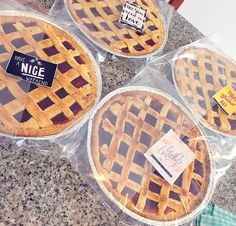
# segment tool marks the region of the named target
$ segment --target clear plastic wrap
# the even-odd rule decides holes
[[[2,3],[0,13],[0,24],[2,31],[0,42],[1,105],[0,132],[4,143],[8,142],[16,144],[18,146],[34,147],[47,150],[47,148],[53,145],[58,145],[65,135],[77,129],[85,123],[91,111],[100,99],[102,82],[99,67],[92,54],[83,42],[71,32],[71,24],[62,20],[59,21],[54,18],[35,11],[22,5],[15,1],[9,0]],[[27,77],[41,79],[37,74],[41,67],[45,71],[46,69],[41,66],[43,60],[57,65],[52,85],[51,87],[45,87],[7,75],[6,71],[14,50],[21,53],[35,58],[37,65],[29,65],[23,57],[15,65],[28,74]],[[29,68],[37,67],[34,71]],[[48,74],[44,75],[47,79]]]
[[[196,63],[199,59],[191,54],[180,55],[181,52],[189,48],[198,48],[203,45],[208,49],[224,55],[207,40],[204,39],[173,52],[151,62],[128,84],[123,88],[118,89],[104,97],[94,110],[88,123],[84,125],[79,134],[75,133],[72,135],[79,140],[75,144],[65,147],[64,156],[68,158],[75,170],[81,173],[96,192],[104,204],[124,222],[130,225],[189,225],[194,219],[205,207],[211,199],[217,182],[225,173],[236,155],[235,140],[231,135],[223,134],[203,123],[200,116],[192,105],[183,98],[173,78],[174,74],[174,63],[179,59],[186,61],[185,57],[189,58],[191,63],[195,67],[199,66],[199,78],[202,70],[201,61]],[[147,160],[144,154],[153,149],[160,149],[159,143],[172,129],[179,139],[195,154],[195,158],[184,170],[173,184],[168,183],[164,175]],[[223,64],[220,59],[212,61],[212,67],[218,63]],[[209,55],[205,55],[206,59],[210,59]],[[217,69],[221,75],[222,69],[218,70],[218,65]],[[171,141],[166,140],[166,146]],[[183,74],[182,80],[186,79]]]
[[[231,164],[232,159],[236,156],[234,130],[234,115],[226,117],[211,97],[228,83],[235,87],[235,64],[210,43],[204,39],[152,61],[125,87],[114,91],[105,97],[98,104],[101,93],[101,77],[96,60],[100,62],[106,58],[111,58],[130,60],[141,67],[162,49],[146,55],[143,59],[122,59],[121,55],[90,42],[93,36],[86,36],[71,19],[62,2],[58,0],[47,16],[25,7],[12,0],[4,1],[0,13],[0,25],[3,32],[0,41],[0,73],[1,77],[0,94],[0,128],[2,144],[9,142],[20,147],[34,148],[47,151],[52,150],[62,151],[62,157],[68,158],[75,170],[83,175],[100,197],[102,202],[123,221],[131,225],[171,225],[188,224],[197,216],[210,200],[217,182]],[[170,184],[146,158],[144,154],[166,135],[173,130],[184,147],[189,149],[196,157],[189,163],[174,183]],[[12,78],[5,74],[5,68],[14,50],[58,64],[57,70],[52,88],[42,87]],[[164,1],[152,0],[162,12],[166,28],[164,33],[167,34],[172,12]],[[210,110],[214,114],[213,125],[206,119]],[[215,89],[208,89],[207,83],[216,84]],[[224,120],[228,120],[228,127],[223,129]],[[219,115],[224,117],[219,124]],[[190,74],[196,81],[189,80]],[[92,13],[97,15],[96,7]],[[202,98],[205,93],[208,98]]]
[[[171,20],[173,12],[173,8],[164,1],[160,0],[130,1],[119,0],[105,1],[95,1],[91,2],[83,1],[57,0],[54,4],[51,10],[51,14],[57,16],[64,18],[67,20],[71,19],[77,25],[77,34],[85,39],[87,44],[95,46],[100,59],[104,60],[107,56],[115,58],[145,58],[146,61],[152,56],[158,55],[165,45],[168,37],[168,30]],[[122,8],[125,2],[131,2],[147,10],[147,18],[144,24],[144,33],[141,33],[129,27],[122,25],[119,21]]]

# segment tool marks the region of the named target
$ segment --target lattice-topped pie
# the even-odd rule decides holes
[[[236,64],[224,56],[212,50],[202,47],[193,46],[181,50],[177,53],[176,60],[173,67],[173,74],[176,85],[184,99],[193,111],[198,113],[201,115],[203,123],[220,132],[230,135],[236,135],[236,114],[229,116],[224,113],[216,103],[213,98],[214,94],[220,90],[228,84],[236,88]]]
[[[212,162],[211,163],[208,151],[208,145],[202,138],[203,134],[190,117],[177,104],[164,94],[156,90],[148,91],[138,86],[131,90],[122,89],[109,95],[106,101],[101,101],[90,122],[91,133],[88,139],[89,157],[93,172],[98,180],[100,186],[109,198],[119,206],[123,211],[128,212],[133,217],[145,223],[154,223],[158,221],[170,221],[183,218],[199,208],[209,189]],[[171,129],[173,129],[183,142],[187,144],[191,150],[195,153],[196,158],[185,170],[172,186],[159,174],[147,160],[144,155],[148,149]]]
[[[146,10],[147,10],[147,18],[144,27],[144,33],[137,32],[129,27],[122,25],[119,21],[121,14],[122,8],[126,1],[124,0],[65,0],[73,20],[77,23],[79,28],[95,43],[109,52],[126,57],[133,57],[144,56],[155,52],[161,49],[165,44],[167,37],[167,29],[164,18],[159,10],[152,0],[136,0],[131,2]]]
[[[92,57],[88,51],[80,41],[76,39],[64,30],[53,24],[39,19],[32,15],[13,12],[11,13],[2,11],[0,15],[0,114],[0,132],[12,135],[32,137],[46,136],[60,133],[74,123],[83,118],[94,104],[98,94],[97,79],[98,72]],[[52,87],[42,87],[20,80],[10,77],[5,74],[5,69],[10,58],[14,50],[27,54],[31,56],[36,56],[43,60],[58,64]]]

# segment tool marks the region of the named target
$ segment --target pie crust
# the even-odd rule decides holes
[[[99,92],[98,81],[99,72],[92,56],[85,46],[78,40],[63,29],[49,21],[40,17],[40,20],[35,14],[31,14],[13,11],[3,11],[0,15],[0,102],[0,132],[10,135],[28,137],[43,137],[58,134],[82,119],[95,103]],[[27,82],[23,80],[19,80],[6,75],[5,70],[8,62],[14,50],[57,64],[58,64],[53,83],[52,88],[38,86]]]
[[[111,93],[106,99],[99,103],[89,123],[88,148],[88,153],[91,167],[95,178],[105,194],[125,212],[136,219],[148,224],[154,224],[158,222],[179,220],[182,218],[188,218],[191,213],[201,210],[203,202],[209,195],[211,180],[212,163],[209,153],[210,149],[206,141],[203,139],[204,135],[201,130],[182,108],[175,101],[165,94],[160,91],[136,87],[131,90],[124,88]],[[171,129],[173,129],[180,138],[195,153],[196,158],[185,170],[172,186],[158,173],[144,156],[145,152],[164,135]]]
[[[192,46],[191,47],[185,48],[181,50],[177,53],[173,67],[173,76],[177,87],[182,97],[187,103],[192,111],[199,114],[204,124],[218,132],[228,135],[236,136],[236,114],[229,116],[224,113],[216,103],[213,98],[214,94],[219,91],[229,83],[232,87],[236,87],[236,64],[229,59],[213,50],[204,47]]]
[[[126,1],[124,0],[106,0],[102,1],[96,0],[91,1],[85,0],[65,0],[68,9],[70,14],[82,32],[93,42],[107,51],[119,56],[128,57],[144,57],[150,54],[153,54],[162,49],[167,41],[167,28],[165,20],[157,6],[152,0],[137,0],[131,2],[147,10],[147,19],[144,26],[144,33],[137,32],[130,27],[122,25],[119,21],[122,9]]]

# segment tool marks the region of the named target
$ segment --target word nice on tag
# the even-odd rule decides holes
[[[132,3],[126,2],[122,10],[120,19],[120,23],[125,24],[142,33],[144,32],[144,24],[146,20],[146,10]]]
[[[45,61],[39,59],[16,51],[14,51],[10,60],[8,63],[6,70],[6,73],[10,76],[18,79],[22,79],[34,84],[38,85],[51,87],[53,82],[54,76],[58,65]]]
[[[214,95],[213,97],[216,102],[226,114],[230,116],[234,113],[236,113],[236,92],[232,87],[231,85],[227,85]]]
[[[164,178],[168,183],[172,185],[178,178],[191,162],[195,159],[195,155],[187,145],[177,136],[173,130],[171,130],[166,134],[149,149],[145,154],[145,156],[152,165]]]

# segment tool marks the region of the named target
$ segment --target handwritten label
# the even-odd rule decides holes
[[[142,33],[144,32],[144,24],[146,20],[146,10],[132,3],[126,2],[122,10],[120,19],[120,23],[125,24]]]
[[[226,114],[230,116],[231,115],[234,113],[236,113],[236,92],[232,87],[231,85],[227,85],[213,96],[213,97],[216,102]]]
[[[166,179],[168,183],[172,185],[191,162],[195,159],[195,155],[187,145],[177,136],[173,130],[171,130],[166,134],[149,149],[145,154],[145,156],[147,159],[160,174]]]
[[[39,59],[16,51],[14,51],[10,60],[8,63],[6,70],[6,73],[10,76],[18,79],[22,79],[34,84],[38,85],[51,87],[52,85],[56,69],[57,69],[57,65],[49,62],[45,61]]]

